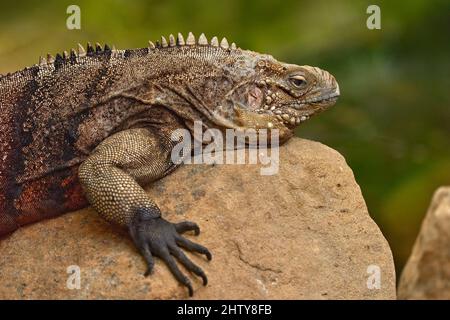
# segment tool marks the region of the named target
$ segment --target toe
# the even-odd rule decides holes
[[[194,231],[195,235],[199,235],[200,233],[200,229],[198,225],[196,223],[188,221],[184,221],[179,223],[174,224],[176,231],[180,234],[184,233],[188,231]]]
[[[170,254],[168,250],[165,250],[160,256],[162,260],[166,263],[169,268],[169,269],[178,281],[188,288],[190,297],[191,296],[193,296],[193,289],[190,281],[181,271],[177,265],[175,260]]]
[[[205,285],[207,285],[208,281],[207,277],[203,270],[198,266],[188,259],[188,257],[184,254],[180,248],[175,245],[169,248],[172,255],[176,257],[188,270],[192,272],[198,276],[202,278],[204,286]]]
[[[205,247],[199,244],[193,242],[181,236],[180,236],[176,238],[176,243],[180,246],[192,252],[197,252],[206,256],[208,260],[212,260],[212,256],[209,250]]]

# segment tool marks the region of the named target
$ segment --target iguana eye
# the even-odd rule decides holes
[[[305,86],[307,83],[306,79],[303,76],[299,75],[294,75],[296,76],[291,76],[289,79],[292,85],[297,88],[301,88]]]

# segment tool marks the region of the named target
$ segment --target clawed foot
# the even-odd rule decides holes
[[[177,223],[171,223],[160,217],[155,218],[151,218],[147,215],[138,213],[130,224],[129,231],[134,242],[144,257],[147,263],[147,270],[144,275],[147,276],[152,273],[154,265],[153,255],[157,256],[165,262],[174,276],[176,277],[178,281],[188,288],[190,297],[194,295],[192,285],[188,277],[183,274],[177,265],[174,257],[190,271],[203,279],[203,284],[206,285],[208,281],[207,277],[202,269],[192,262],[184,253],[181,249],[181,247],[189,251],[204,254],[210,261],[212,257],[208,249],[185,238],[181,234],[188,231],[194,231],[195,235],[199,235],[200,230],[197,224],[188,221]]]

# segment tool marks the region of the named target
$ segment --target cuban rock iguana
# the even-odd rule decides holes
[[[153,255],[161,258],[179,282],[186,286],[192,296],[193,290],[190,280],[178,268],[175,258],[189,270],[208,283],[204,271],[188,259],[181,249],[204,254],[209,261],[212,255],[206,248],[180,235],[187,231],[194,231],[197,236],[200,228],[193,222],[171,223],[163,218],[159,209],[141,187],[168,175],[177,165],[171,161],[171,150],[175,143],[170,137],[174,130],[180,128],[192,130],[194,121],[201,121],[205,129],[210,128],[224,129],[228,128],[279,129],[280,142],[288,139],[296,126],[335,103],[340,93],[336,79],[329,73],[316,67],[300,66],[279,62],[271,56],[241,49],[223,39],[219,42],[217,36],[208,41],[203,33],[197,40],[190,32],[185,41],[181,34],[149,44],[147,48],[131,50],[117,50],[113,47],[88,44],[86,51],[80,44],[77,51],[40,58],[39,64],[11,74],[0,76],[0,236],[9,234],[24,225],[92,205],[102,218],[126,229],[147,263],[146,275],[150,274],[154,265]]]

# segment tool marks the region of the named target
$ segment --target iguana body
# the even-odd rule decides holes
[[[153,269],[153,255],[162,257],[178,280],[192,290],[189,279],[179,271],[173,256],[206,282],[206,277],[201,269],[188,260],[179,247],[204,254],[210,259],[211,255],[207,249],[179,235],[188,230],[199,232],[198,226],[191,222],[173,224],[163,219],[157,206],[141,187],[161,178],[176,168],[170,156],[174,143],[170,138],[172,132],[180,127],[192,130],[194,121],[202,121],[204,128],[232,128],[279,129],[281,141],[289,138],[296,125],[318,112],[334,104],[339,94],[338,84],[330,74],[317,68],[303,67],[281,63],[270,56],[240,49],[214,37],[209,43],[203,35],[196,41],[191,33],[185,42],[180,33],[176,41],[173,36],[145,49],[123,50],[88,46],[86,54],[81,46],[79,51],[48,59],[30,68],[0,77],[0,161],[0,235],[5,235],[26,224],[91,205],[107,220],[128,229],[132,238],[148,263],[148,274]]]

